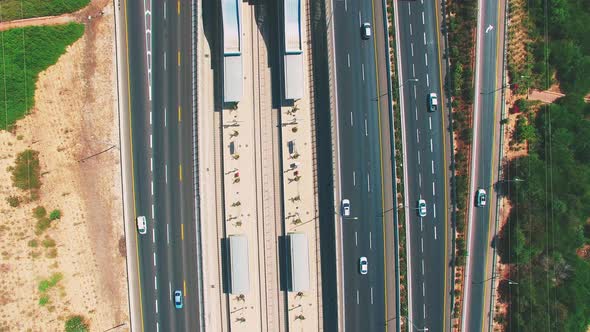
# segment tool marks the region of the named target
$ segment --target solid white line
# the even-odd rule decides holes
[[[373,295],[373,287],[371,287],[370,290],[371,300],[371,304],[374,304]]]
[[[152,148],[152,134],[150,134],[149,138],[150,136],[149,140],[150,144],[150,148]]]
[[[427,53],[425,53],[425,63],[427,67],[428,65],[428,60]]]
[[[167,109],[165,106],[164,111],[164,122],[166,128],[167,125]]]
[[[433,210],[434,218],[436,218],[436,203],[433,203]]]
[[[424,261],[422,258],[421,263],[422,271],[422,275],[424,275]]]
[[[157,276],[154,276],[154,285],[156,291],[157,289]]]
[[[422,23],[425,24],[425,16],[423,11],[422,14]]]
[[[430,75],[426,74],[426,81],[428,88],[429,86],[429,76]]]
[[[435,225],[434,227],[434,238],[436,241],[437,237],[437,229]]]
[[[359,292],[357,288],[357,304],[359,304]]]
[[[423,238],[421,238],[421,252],[425,251],[424,250],[423,246],[424,246]]]
[[[158,312],[158,301],[156,298],[155,303],[155,310],[157,314]]]
[[[430,141],[430,151],[433,152],[433,142],[431,138]]]
[[[351,55],[347,54],[348,66],[350,69],[350,56]]]
[[[166,225],[167,235],[167,244],[171,243],[170,242],[169,229],[169,224]]]
[[[165,166],[165,182],[168,183],[168,172],[167,163]]]
[[[426,45],[426,36],[425,32],[423,33],[424,45]]]
[[[353,114],[354,113],[350,112],[351,126],[351,127],[354,126]]]
[[[419,143],[419,131],[417,128],[416,133],[417,143]]]
[[[367,174],[367,187],[369,193],[370,191],[370,177],[368,172]]]
[[[432,186],[432,193],[434,197],[435,195],[435,184],[433,181]]]
[[[430,116],[429,118],[429,127],[431,131],[432,129],[432,121]]]
[[[356,186],[356,174],[354,170],[353,173],[353,186]]]
[[[369,232],[369,246],[371,250],[372,248],[372,234],[373,233]]]
[[[434,161],[431,161],[431,166],[432,174],[434,174]]]
[[[358,246],[358,235],[356,231],[355,232],[355,246]]]
[[[417,151],[418,164],[420,164],[420,159],[421,161],[420,155],[420,151]]]
[[[361,64],[362,70],[362,79],[364,82],[365,78],[364,69],[364,64]]]
[[[414,55],[414,50],[413,43],[411,43],[411,52],[412,58]]]
[[[155,214],[154,211],[154,204],[152,204],[151,207],[152,219],[153,219]]]
[[[155,230],[156,229],[152,228],[152,235],[153,243],[155,243]]]
[[[154,251],[153,256],[153,263],[155,267],[157,265],[156,258],[156,254]]]
[[[365,135],[368,136],[368,129],[367,120],[365,117]]]

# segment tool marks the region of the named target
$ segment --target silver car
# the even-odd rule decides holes
[[[418,208],[417,206],[418,211],[418,215],[421,217],[425,217],[427,213],[426,203],[424,199],[419,199],[418,202]]]
[[[430,93],[429,98],[429,110],[430,112],[434,112],[437,111],[438,107],[438,98],[436,94],[437,93]]]
[[[360,274],[365,275],[368,273],[368,262],[367,258],[363,256],[364,257],[360,257],[359,262],[359,270]]]
[[[348,217],[350,216],[350,201],[347,199],[343,199],[342,202],[342,212],[343,216]]]

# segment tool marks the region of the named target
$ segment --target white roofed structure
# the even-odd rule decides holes
[[[309,253],[307,235],[303,233],[288,233],[289,257],[289,262],[288,267],[290,271],[289,276],[289,291],[296,292],[304,291],[308,290],[310,286],[309,265]]]
[[[224,63],[223,86],[223,96],[224,102],[239,102],[242,96],[243,85],[241,41],[241,19],[242,17],[241,0],[221,0],[222,7],[223,29],[223,41]]]
[[[284,97],[288,100],[296,100],[303,97],[304,82],[303,71],[302,29],[301,19],[302,7],[301,0],[284,0],[284,80]]]
[[[229,244],[230,288],[229,293],[234,294],[247,294],[249,291],[249,268],[248,245],[247,237],[244,235],[233,235],[229,237]]]

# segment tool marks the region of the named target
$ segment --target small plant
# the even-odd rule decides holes
[[[51,237],[47,236],[42,242],[43,247],[47,248],[51,248],[56,246],[56,242]]]
[[[42,206],[37,206],[37,207],[33,209],[33,213],[36,218],[39,219],[45,217],[47,213],[45,208]]]
[[[303,223],[301,222],[303,221],[299,218],[296,219],[292,222],[296,225]]]
[[[295,133],[298,131],[298,127],[294,126],[296,127],[292,127],[292,132]]]
[[[296,152],[294,153],[293,153],[291,157],[295,159],[296,159],[301,155],[297,152]]]
[[[237,177],[233,179],[232,183],[239,183],[240,182],[240,178],[238,177]]]
[[[232,207],[237,207],[241,205],[241,202],[239,201],[237,201],[231,204]]]
[[[57,256],[57,248],[52,248],[46,253],[46,257],[49,258],[56,258]]]
[[[245,295],[243,294],[241,294],[237,296],[236,299],[238,301],[245,301]]]
[[[305,320],[305,316],[301,314],[294,317],[296,318],[294,319],[299,320]]]
[[[236,160],[240,158],[240,155],[236,153],[232,155],[232,157],[235,161]]]
[[[60,219],[62,215],[60,210],[58,209],[53,209],[55,210],[51,211],[49,218],[52,221],[58,219]]]
[[[51,224],[51,220],[48,220],[50,219],[44,217],[44,218],[39,219],[36,224],[35,234],[38,235],[42,234],[45,230],[49,228]]]
[[[42,295],[40,299],[39,300],[39,304],[40,306],[44,306],[49,303],[49,296],[47,295]]]
[[[45,293],[48,290],[53,287],[60,281],[63,279],[63,274],[56,272],[48,279],[43,280],[39,283],[38,288],[38,289],[41,293]]]
[[[234,226],[238,227],[242,226],[242,221],[238,221],[234,223]]]
[[[89,331],[89,329],[88,325],[85,321],[84,317],[80,315],[75,315],[70,317],[69,317],[67,321],[65,323],[65,331],[68,332],[85,332]]]
[[[20,205],[20,201],[21,202],[19,197],[14,195],[6,198],[6,200],[12,208],[13,207],[18,207]]]
[[[243,317],[240,317],[236,319],[236,321],[242,323],[246,321],[247,320]]]
[[[28,243],[28,246],[34,248],[38,247],[38,241],[36,239],[32,239],[34,240],[30,240]]]

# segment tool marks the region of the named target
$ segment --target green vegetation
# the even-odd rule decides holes
[[[17,155],[14,167],[9,167],[8,169],[12,174],[13,186],[25,190],[35,190],[39,189],[41,184],[40,179],[40,166],[38,157],[39,153],[33,150],[25,150]]]
[[[33,239],[28,242],[28,246],[34,248],[38,247],[38,241],[35,239]]]
[[[41,234],[51,226],[51,221],[47,218],[44,218],[46,217],[38,219],[38,220],[35,227],[35,233],[36,235],[40,235]]]
[[[510,279],[519,283],[516,287],[505,282],[500,284],[500,300],[509,305],[508,315],[497,320],[503,322],[509,331],[586,331],[590,320],[590,257],[577,254],[577,250],[590,243],[590,226],[587,222],[590,211],[590,123],[587,117],[590,112],[590,107],[582,102],[579,96],[566,96],[556,103],[541,110],[534,120],[532,129],[538,141],[530,143],[530,155],[513,160],[507,172],[512,179],[518,177],[523,182],[510,182],[509,194],[513,207],[507,223],[500,232],[499,252],[502,262],[511,264]]]
[[[58,1],[36,0],[4,0],[0,2],[0,22],[34,17],[51,16],[74,12],[86,6],[91,0],[62,0]]]
[[[56,242],[51,237],[47,236],[46,237],[42,242],[43,247],[47,248],[51,248],[56,246]]]
[[[68,332],[85,332],[89,331],[89,327],[87,323],[85,321],[84,317],[79,315],[77,315],[69,317],[65,324],[65,331]]]
[[[84,31],[84,26],[76,23],[71,23],[66,25],[31,27],[12,29],[3,32],[1,41],[4,52],[0,52],[0,77],[4,78],[0,83],[0,105],[3,105],[0,120],[0,130],[10,129],[18,119],[22,118],[34,105],[35,86],[39,73],[55,63],[65,51],[66,47],[81,37]],[[62,3],[66,1],[34,1],[34,2],[51,4]],[[3,0],[2,13],[6,10]]]
[[[34,217],[38,219],[41,218],[45,217],[47,213],[45,208],[42,206],[37,206],[37,207],[33,209],[33,211]]]
[[[47,295],[42,295],[39,300],[39,304],[40,306],[44,306],[49,303],[49,296]]]
[[[49,218],[51,221],[62,218],[61,217],[61,211],[58,209],[54,209],[50,214]]]
[[[20,198],[17,196],[12,195],[12,196],[7,197],[6,200],[12,208],[13,207],[18,207],[20,204]]]
[[[43,293],[47,292],[50,288],[54,287],[57,283],[63,279],[63,275],[61,273],[57,272],[53,274],[50,278],[42,280],[39,284],[38,287],[39,292]]]

